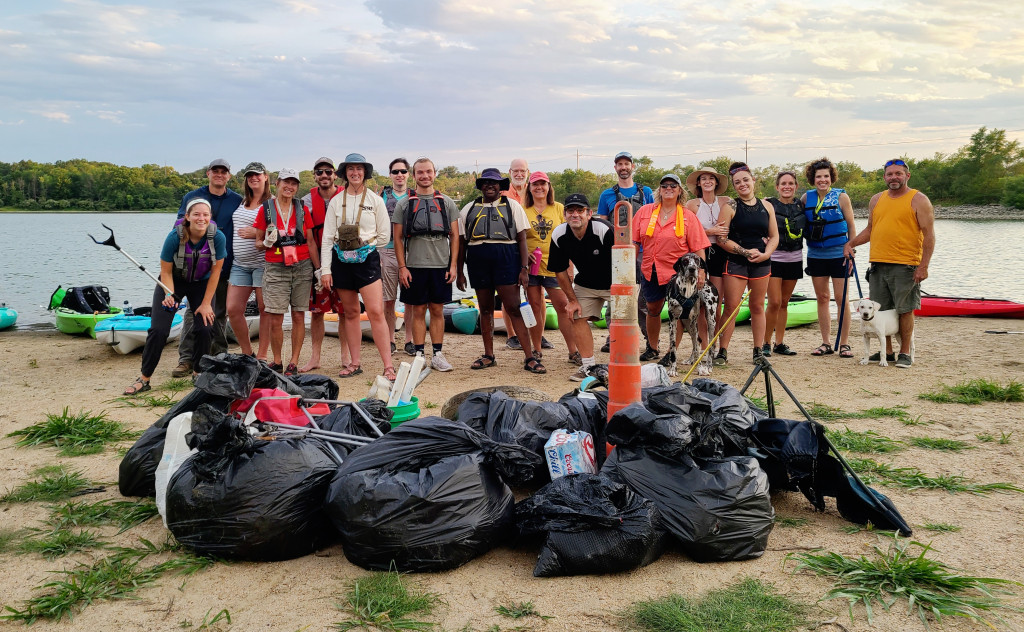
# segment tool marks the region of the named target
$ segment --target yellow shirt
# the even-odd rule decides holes
[[[538,276],[555,277],[554,273],[549,272],[547,268],[548,256],[552,233],[555,227],[565,222],[564,217],[564,204],[555,201],[554,205],[548,205],[541,214],[535,207],[528,207],[525,211],[530,223],[526,236],[526,240],[528,253],[533,253],[536,248],[541,247],[542,255]]]
[[[918,190],[910,189],[907,193],[893,200],[886,191],[880,196],[872,212],[872,226],[870,240],[870,253],[869,260],[873,262],[912,265],[919,265],[922,257],[923,245],[923,234],[911,203]]]

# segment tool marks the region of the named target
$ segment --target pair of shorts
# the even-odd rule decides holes
[[[444,304],[452,301],[452,285],[444,279],[449,268],[409,268],[411,279],[409,287],[401,287],[400,301],[407,305]]]
[[[250,268],[241,266],[236,263],[232,267],[230,271],[228,281],[230,285],[238,287],[262,287],[262,283],[264,274],[264,267]]]
[[[656,265],[652,267],[651,280],[641,277],[641,295],[646,302],[650,303],[664,301],[667,294],[668,283],[662,284],[658,284],[657,273]]]
[[[778,278],[784,280],[798,280],[803,278],[803,267],[800,261],[789,262],[771,261],[770,273],[772,278]]]
[[[879,263],[875,262],[871,264],[868,276],[870,298],[881,305],[880,310],[895,309],[898,314],[902,314],[910,312],[921,307],[921,298],[920,283],[915,283],[913,279],[917,266],[902,264]]]
[[[729,257],[726,262],[725,268],[723,272],[723,276],[728,276],[750,280],[756,280],[771,277],[772,261],[768,260],[757,263],[752,263],[745,259],[739,260]]]
[[[604,317],[603,311],[606,304],[610,306],[610,290],[597,290],[577,285],[573,285],[574,292],[580,305],[582,314],[580,319],[599,320]]]
[[[291,266],[287,266],[283,263],[266,263],[263,279],[263,297],[265,309],[267,313],[283,314],[289,311],[303,312],[307,309],[312,285],[313,273],[312,264],[309,259],[304,259]]]
[[[323,289],[317,292],[315,278],[311,288],[309,307],[309,311],[314,314],[321,313],[327,313],[333,311],[339,315],[343,314],[343,306],[335,291]]]
[[[529,275],[529,287],[535,287],[540,286],[540,287],[552,289],[557,289],[560,287],[556,277],[552,276]]]
[[[522,265],[519,253],[518,244],[503,244],[485,243],[467,246],[466,255],[466,262],[470,284],[474,289],[487,288],[494,288],[504,285],[517,285]]]
[[[709,247],[706,261],[708,269],[708,276],[717,277],[721,277],[724,271],[727,258],[727,252],[716,243]]]
[[[396,254],[393,248],[379,249],[381,264],[381,273],[383,297],[383,301],[394,301],[398,299],[399,285],[399,268]]]
[[[336,255],[332,254],[331,272],[332,276],[332,287],[336,290],[345,290],[356,291],[381,279],[381,259],[378,250],[373,250],[362,263],[343,263],[338,260]]]
[[[834,279],[845,279],[849,274],[848,265],[845,257],[822,259],[808,257],[805,271],[809,277],[830,277]]]

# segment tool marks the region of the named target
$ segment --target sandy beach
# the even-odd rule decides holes
[[[845,601],[816,602],[829,589],[827,580],[793,572],[786,554],[819,547],[849,556],[868,553],[879,535],[868,532],[847,533],[831,499],[826,513],[815,513],[801,494],[778,494],[772,499],[778,517],[807,519],[801,527],[775,526],[763,558],[741,562],[700,564],[673,550],[648,567],[620,575],[539,579],[531,576],[538,551],[502,546],[454,571],[410,576],[409,581],[444,598],[431,620],[444,630],[526,627],[537,631],[621,630],[616,614],[635,601],[678,592],[691,598],[751,576],[774,583],[779,592],[811,605],[812,622],[836,619],[848,630],[924,630],[922,623],[899,603],[888,613],[877,607],[874,627],[868,625],[861,606],[851,623]],[[930,475],[956,474],[980,483],[1003,482],[1024,488],[1024,404],[941,404],[919,399],[918,394],[974,378],[1024,382],[1024,360],[1020,359],[1021,336],[985,334],[985,330],[1022,330],[1021,320],[931,318],[917,320],[917,361],[911,370],[860,365],[859,323],[854,321],[850,340],[858,359],[808,355],[820,341],[816,325],[788,330],[785,339],[800,355],[771,358],[776,370],[804,404],[815,402],[854,412],[876,407],[906,406],[907,414],[925,424],[908,426],[893,418],[860,418],[827,422],[831,428],[871,431],[898,440],[921,436],[962,440],[972,448],[955,453],[909,446],[894,454],[861,455],[898,466],[915,466]],[[180,630],[185,620],[197,625],[208,611],[229,610],[234,630],[324,630],[343,618],[335,606],[351,580],[367,573],[346,560],[338,544],[312,555],[280,563],[219,563],[186,579],[169,574],[134,594],[137,599],[90,604],[71,621],[38,621],[35,630]],[[40,421],[64,408],[103,411],[137,431],[147,428],[166,408],[130,408],[114,400],[139,372],[140,355],[121,356],[90,339],[69,337],[56,332],[0,332],[0,494],[32,479],[34,469],[60,464],[106,484],[106,492],[88,495],[81,500],[117,499],[118,452],[112,446],[96,456],[59,457],[53,448],[17,448],[7,434]],[[935,558],[974,575],[1024,580],[1024,493],[978,495],[881,487],[915,530],[915,539],[933,545]],[[534,387],[556,398],[575,387],[567,378],[573,370],[557,330],[544,334],[556,347],[543,355],[549,374],[537,377],[522,370],[522,353],[504,348],[504,336],[496,336],[497,368],[471,372],[468,365],[483,351],[480,337],[446,334],[445,353],[457,370],[446,374],[432,373],[418,392],[424,415],[437,414],[448,398],[467,389],[509,384]],[[5,577],[0,605],[19,606],[58,570],[98,559],[105,552],[96,550],[50,561],[36,554],[1,553]],[[740,388],[750,373],[750,327],[738,327],[730,349],[731,365],[715,369],[714,377]],[[40,526],[48,514],[45,503],[0,504],[0,531]],[[373,346],[363,344],[363,375],[339,381],[342,399],[361,399],[383,366]],[[139,536],[161,544],[169,534],[157,518],[119,534],[109,526],[97,530],[109,542],[124,546],[137,544]],[[496,605],[532,600],[538,612],[554,618],[513,621],[495,614]],[[152,382],[157,388],[169,379],[178,354],[174,344],[167,347]],[[326,339],[322,374],[336,376],[341,367],[336,338]],[[965,620],[944,619],[936,630],[976,630],[984,626]],[[781,388],[775,388],[779,416],[799,418]],[[960,532],[930,532],[919,526],[928,523],[948,523],[961,527]],[[1024,614],[1002,611],[1011,629],[1024,627]],[[980,441],[978,435],[999,437],[1010,434],[1009,443]],[[1007,603],[1024,608],[1024,588]],[[750,393],[764,395],[763,382],[759,377]],[[309,357],[308,336],[300,364]],[[395,363],[408,358],[399,350]]]

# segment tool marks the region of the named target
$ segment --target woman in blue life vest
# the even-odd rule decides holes
[[[215,294],[227,249],[225,235],[211,223],[212,213],[209,203],[204,198],[195,198],[187,204],[183,223],[169,233],[161,250],[160,281],[174,292],[169,294],[158,284],[154,292],[151,323],[142,357],[141,375],[124,391],[124,395],[134,395],[151,389],[150,379],[158,364],[169,335],[174,314],[182,297],[188,299],[188,308],[193,312],[196,341],[190,365],[196,369],[202,356],[210,352],[213,332]],[[193,370],[193,378],[198,374]]]
[[[844,256],[844,245],[856,235],[851,198],[841,189],[833,188],[837,173],[833,164],[826,157],[809,164],[805,170],[805,177],[808,183],[814,187],[801,196],[807,224],[803,234],[808,248],[806,273],[811,277],[817,301],[818,323],[823,343],[810,354],[816,356],[829,355],[835,352],[830,343],[830,331],[831,323],[829,305],[831,300],[829,278],[837,300],[841,300],[844,284],[850,269],[850,264]],[[842,318],[842,328],[838,350],[840,357],[853,358],[853,353],[848,342],[851,317]],[[837,307],[848,310],[848,304]]]

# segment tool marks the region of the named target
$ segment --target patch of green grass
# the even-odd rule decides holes
[[[980,442],[985,443],[993,442],[996,440],[994,436],[990,434],[986,433],[981,433],[976,435],[976,437]]]
[[[943,616],[960,616],[995,627],[986,615],[1003,607],[1002,597],[1013,594],[1007,587],[1022,584],[1009,580],[965,575],[939,561],[927,557],[932,547],[915,541],[907,543],[895,535],[884,550],[875,544],[872,557],[848,558],[833,552],[821,553],[791,554],[787,557],[797,562],[795,571],[804,570],[835,581],[824,599],[844,599],[848,601],[851,620],[854,616],[853,605],[863,603],[869,623],[873,620],[873,604],[879,604],[887,611],[896,601],[905,599],[926,626],[930,617],[940,622]]]
[[[929,531],[941,533],[946,532],[959,532],[962,528],[959,526],[948,523],[926,523],[920,526]]]
[[[828,421],[849,418],[851,414],[846,412],[839,408],[815,402],[811,402],[805,407],[810,416],[815,419],[821,421]]]
[[[165,390],[177,393],[192,389],[194,387],[191,378],[173,378],[165,382],[158,387],[161,390]]]
[[[903,449],[902,442],[880,435],[873,431],[865,431],[861,432],[853,431],[846,427],[844,431],[826,429],[826,434],[831,443],[838,449],[858,453],[892,453]]]
[[[943,438],[921,437],[913,437],[908,440],[913,446],[927,449],[958,452],[967,449],[973,449],[974,447],[962,441]]]
[[[762,410],[767,411],[768,409],[768,403],[766,395],[753,395],[748,392],[745,396],[751,403]],[[773,404],[777,407],[781,403],[780,400],[773,400]]]
[[[940,390],[921,394],[918,398],[940,403],[959,403],[972,405],[987,402],[1024,402],[1024,384],[1012,380],[1005,386],[990,380],[981,378],[962,382],[954,386],[940,385]]]
[[[52,507],[49,523],[56,529],[64,528],[71,526],[117,525],[120,533],[155,516],[158,512],[154,501],[150,499],[136,501],[125,501],[103,500],[91,503],[72,501]]]
[[[773,521],[776,526],[786,528],[798,528],[807,525],[809,521],[805,518],[787,517],[776,515]]]
[[[195,630],[221,630],[220,624],[224,624],[231,625],[231,620],[230,612],[224,608],[211,618],[212,607],[205,614],[202,620]],[[184,629],[196,627],[186,619],[179,622],[179,627]]]
[[[839,408],[810,401],[810,405],[806,407],[809,414],[814,418],[820,421],[831,421],[843,419],[864,419],[893,418],[898,420],[905,425],[923,425],[931,422],[921,422],[919,418],[911,418],[906,405],[899,405],[888,407],[874,407],[857,412],[845,411]]]
[[[434,402],[428,401],[423,404],[423,408],[426,409],[430,409],[437,408],[438,404]]]
[[[14,550],[19,541],[26,534],[26,530],[22,529],[0,529],[0,554]]]
[[[71,553],[102,547],[103,543],[97,538],[96,534],[86,530],[81,530],[76,533],[66,529],[58,529],[40,536],[23,540],[18,547],[20,551],[27,553],[37,553],[50,560],[65,556]]]
[[[7,437],[17,437],[16,445],[20,447],[28,446],[51,445],[58,448],[60,456],[77,456],[101,452],[106,444],[138,437],[140,433],[130,431],[121,423],[110,419],[105,411],[98,414],[82,410],[75,414],[71,414],[66,406],[60,414],[47,414],[45,421],[9,433]]]
[[[540,614],[536,609],[532,601],[527,601],[523,602],[513,602],[508,605],[499,605],[494,610],[500,615],[515,619],[531,616],[535,616],[545,620],[552,619],[553,617]]]
[[[771,584],[748,578],[737,584],[723,589],[712,591],[699,600],[693,601],[676,594],[653,600],[637,602],[622,614],[623,621],[633,628],[649,632],[703,632],[713,630],[717,632],[743,632],[754,630],[761,632],[777,632],[795,629],[805,623],[806,606],[777,593]]]
[[[372,574],[355,580],[345,598],[345,603],[337,605],[350,618],[334,624],[337,630],[350,630],[361,627],[385,630],[429,630],[435,628],[435,623],[411,619],[411,615],[423,616],[430,615],[440,599],[437,595],[418,591],[407,587],[401,575],[395,571]]]
[[[849,464],[866,484],[880,483],[912,490],[921,489],[941,489],[952,493],[959,492],[967,492],[983,495],[993,492],[1013,492],[1024,493],[1022,489],[1008,483],[974,483],[965,477],[957,475],[941,475],[931,478],[915,467],[895,467],[869,459],[848,459]]]
[[[28,360],[28,366],[31,368],[38,368],[38,363],[37,359],[33,358]]]
[[[88,480],[79,471],[69,471],[57,466],[48,466],[34,471],[41,478],[23,484],[0,498],[0,503],[15,503],[36,501],[57,502],[92,491],[103,491],[103,487],[91,487],[95,484]]]
[[[178,399],[175,393],[164,393],[159,395],[149,394],[144,394],[136,396],[124,396],[115,398],[115,401],[119,402],[125,406],[134,408],[143,407],[153,408],[154,407],[164,407],[168,408],[177,403]]]
[[[1010,439],[1013,433],[1014,432],[1001,432],[1001,435],[998,441],[999,445],[1006,445],[1010,443]]]

